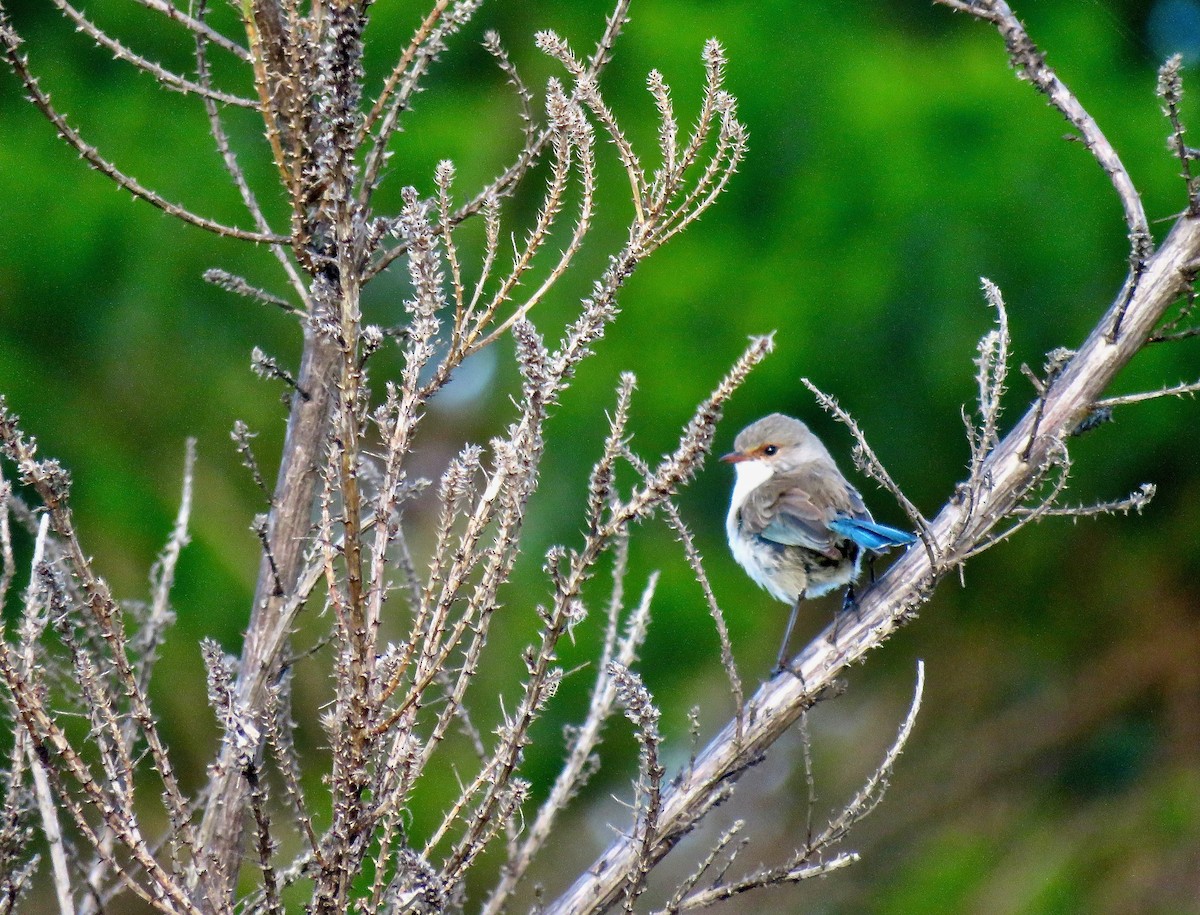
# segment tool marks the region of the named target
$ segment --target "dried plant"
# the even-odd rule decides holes
[[[222,733],[205,790],[192,797],[181,788],[148,691],[171,612],[170,594],[191,511],[194,455],[189,445],[179,517],[153,573],[148,603],[120,603],[95,571],[73,523],[68,472],[41,453],[6,405],[0,406],[0,450],[13,474],[0,483],[0,595],[11,601],[18,570],[10,524],[26,526],[35,545],[18,615],[0,643],[0,672],[16,736],[6,762],[0,806],[0,912],[15,908],[45,857],[60,912],[98,913],[128,894],[165,913],[281,912],[298,898],[314,913],[507,911],[566,807],[592,776],[603,730],[622,708],[641,749],[628,830],[544,912],[635,911],[644,901],[651,870],[852,662],[888,638],[966,559],[1042,517],[1140,509],[1153,488],[1105,505],[1065,508],[1070,436],[1114,408],[1148,397],[1194,392],[1195,384],[1124,398],[1101,397],[1111,378],[1147,340],[1180,337],[1192,300],[1162,329],[1164,312],[1190,288],[1200,250],[1196,190],[1177,104],[1182,92],[1177,60],[1165,66],[1159,87],[1187,184],[1188,208],[1156,252],[1136,191],[1111,146],[1002,2],[942,2],[997,25],[1016,66],[1073,124],[1112,179],[1127,213],[1131,269],[1126,287],[1083,346],[1051,355],[1026,415],[1002,435],[1001,397],[1009,376],[1009,318],[999,290],[985,281],[984,293],[999,322],[978,346],[978,412],[967,417],[969,474],[937,517],[925,519],[881,465],[856,423],[826,394],[817,399],[852,428],[861,469],[896,496],[923,540],[859,597],[859,613],[804,649],[792,667],[745,699],[726,625],[675,497],[708,455],[722,406],[773,344],[757,337],[683,427],[675,450],[653,463],[631,452],[627,430],[635,382],[623,375],[585,497],[582,541],[546,552],[547,594],[521,660],[523,674],[498,729],[485,736],[473,722],[472,692],[493,622],[515,598],[506,591],[543,461],[545,417],[616,316],[622,288],[644,259],[710,208],[745,155],[747,134],[723,85],[725,57],[715,40],[704,46],[701,110],[690,132],[681,131],[664,78],[651,72],[647,85],[659,118],[657,150],[636,149],[599,86],[629,5],[618,0],[590,57],[545,31],[536,43],[565,73],[537,93],[524,82],[496,34],[484,42],[519,99],[524,145],[489,185],[461,195],[451,161],[439,164],[425,193],[405,187],[399,212],[375,211],[395,135],[436,58],[477,12],[480,0],[436,0],[378,89],[365,85],[362,42],[370,5],[251,0],[239,6],[245,44],[210,27],[204,2],[187,12],[167,0],[141,0],[195,42],[195,77],[169,71],[102,29],[66,0],[55,3],[74,25],[116,57],[204,105],[216,147],[254,227],[228,226],[173,203],[120,170],[71,126],[39,84],[15,27],[0,7],[0,45],[31,101],[92,168],[168,214],[213,233],[269,246],[291,293],[285,298],[218,269],[207,280],[295,315],[305,343],[297,371],[255,349],[253,370],[287,385],[290,422],[273,490],[252,451],[253,432],[241,422],[232,430],[237,451],[270,504],[253,522],[263,553],[240,658],[204,643],[210,701]],[[705,592],[736,706],[732,721],[678,774],[668,771],[662,747],[673,738],[635,666],[651,620],[656,577],[629,606],[625,566],[632,529],[661,511]],[[523,388],[508,426],[487,445],[465,445],[439,479],[431,562],[420,570],[409,552],[409,503],[428,485],[410,470],[428,405],[470,355],[511,338]],[[919,708],[923,671],[911,711],[879,770],[785,865],[733,876],[744,824],[728,828],[660,911],[692,911],[747,892],[831,872],[857,859],[839,848],[852,826],[877,804]],[[521,765],[533,731],[564,676],[558,652],[595,600],[584,588],[607,557],[613,570],[595,679],[584,719],[567,733],[564,764],[536,812]],[[614,147],[633,201],[627,235],[557,341],[538,328],[539,307],[576,263],[599,203],[596,159],[602,145]],[[320,818],[296,740],[292,708],[293,636],[302,613],[327,619],[332,684],[321,723],[330,754]],[[225,107],[255,109],[289,210],[287,228],[271,225],[225,131]],[[408,813],[424,800],[423,779],[460,732],[475,761],[428,835],[411,834]],[[363,319],[362,290],[386,269],[407,271],[404,327],[388,331]],[[508,253],[504,200],[543,173],[538,213]],[[244,68],[253,95],[217,87],[209,57],[220,53]],[[398,348],[403,368],[379,386],[371,358],[384,347]],[[483,255],[468,259],[457,231],[470,218],[483,221]],[[626,492],[616,485],[618,464],[632,467],[638,482]],[[481,900],[467,896],[471,872],[487,890]]]

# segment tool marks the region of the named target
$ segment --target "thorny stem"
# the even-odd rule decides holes
[[[337,344],[308,328],[304,355],[297,381],[299,390],[294,394],[270,519],[271,545],[283,594],[276,594],[274,573],[266,554],[260,563],[253,607],[243,647],[241,665],[237,685],[238,701],[248,708],[263,708],[269,685],[273,682],[283,644],[279,622],[304,565],[304,550],[311,524],[310,520],[327,420],[332,400],[330,381],[341,357]],[[243,812],[240,801],[245,795],[244,780],[224,754],[216,765],[209,797],[197,838],[214,872],[232,877],[230,869],[240,847]]]

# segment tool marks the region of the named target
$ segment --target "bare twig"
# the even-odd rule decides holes
[[[47,775],[27,732],[19,731],[15,736],[18,748],[26,755],[34,785],[34,792],[45,838],[49,847],[55,893],[61,915],[73,915],[75,910],[72,895],[72,882],[57,808]],[[45,558],[50,517],[43,514],[34,545],[30,583],[26,596],[27,614],[42,616],[37,609],[43,605],[38,583]],[[23,636],[25,673],[31,675],[35,662],[33,647],[38,632],[32,630]]]
[[[820,390],[807,378],[801,378],[802,383],[815,395],[819,405],[833,415],[848,428],[855,439],[855,462],[869,477],[877,482],[894,497],[904,510],[930,556],[931,562],[938,562],[937,546],[929,530],[929,523],[904,493],[888,472],[867,441],[856,421],[837,403],[836,399]]]
[[[699,910],[736,897],[744,893],[770,886],[797,883],[834,872],[857,862],[860,856],[853,852],[838,854],[826,859],[806,864],[788,865],[757,872],[739,880],[716,885],[688,896],[675,907],[664,912],[686,912]]]
[[[660,736],[658,724],[661,714],[652,697],[637,674],[613,660],[609,665],[609,672],[614,681],[618,700],[624,707],[626,715],[635,727],[635,736],[639,745],[639,774],[635,801],[633,805],[635,820],[633,834],[638,846],[637,862],[630,874],[624,893],[624,907],[626,912],[632,915],[636,901],[644,890],[647,876],[654,863],[654,839],[661,807],[663,782],[665,770],[660,760]]]
[[[262,303],[272,305],[292,314],[301,314],[303,311],[285,299],[251,285],[244,279],[219,269],[214,268],[204,272],[203,279],[230,292],[257,300]]]
[[[1154,391],[1103,398],[1096,401],[1093,408],[1100,410],[1167,397],[1194,397],[1196,393],[1200,391],[1200,381],[1181,383]]]
[[[110,52],[115,59],[127,62],[151,75],[163,85],[178,92],[200,96],[207,100],[242,108],[257,108],[258,101],[217,90],[208,85],[191,81],[136,53],[99,28],[67,0],[53,0],[54,4],[75,24],[78,30],[85,34],[97,44]]]
[[[1194,217],[1200,214],[1200,180],[1192,174],[1193,151],[1188,149],[1185,140],[1186,132],[1182,122],[1180,107],[1183,100],[1182,55],[1176,54],[1168,58],[1159,69],[1157,88],[1157,93],[1162,102],[1163,113],[1171,124],[1171,134],[1168,139],[1168,148],[1179,160],[1189,203],[1188,214]]]
[[[537,137],[533,144],[526,143],[513,163],[491,182],[475,194],[473,198],[453,213],[450,222],[454,226],[479,213],[486,213],[501,198],[511,195],[520,182],[538,160],[552,139],[552,130],[547,126]],[[607,18],[605,28],[589,61],[587,72],[591,79],[597,80],[610,61],[613,48],[627,19],[627,13],[631,0],[616,0],[613,11]],[[366,271],[366,278],[369,279],[388,267],[393,261],[407,252],[407,243],[402,243],[383,253]]]
[[[715,625],[721,649],[721,662],[733,696],[735,721],[740,731],[744,723],[744,688],[737,670],[725,617],[717,601],[704,568],[703,562],[690,531],[683,521],[675,504],[669,499],[664,501],[663,508],[669,522],[683,547],[688,564],[701,587],[711,616]],[[641,464],[639,471],[648,472],[648,468]]]
[[[1122,161],[1105,135],[1074,94],[1046,62],[1045,57],[1029,37],[1023,25],[1004,0],[934,0],[939,3],[993,24],[1003,39],[1011,62],[1022,78],[1028,80],[1081,134],[1083,143],[1096,159],[1113,184],[1123,209],[1130,242],[1130,273],[1124,288],[1120,306],[1113,313],[1109,332],[1110,342],[1115,341],[1121,332],[1125,311],[1139,283],[1143,279],[1148,258],[1153,254],[1153,241],[1140,196]]]
[[[169,19],[182,25],[196,36],[221,48],[243,62],[250,62],[250,54],[247,49],[211,28],[204,22],[189,15],[168,0],[136,0],[140,5],[157,12]]]
[[[23,84],[30,100],[55,128],[59,135],[95,169],[121,187],[167,213],[188,223],[222,236],[256,242],[283,243],[288,241],[288,237],[230,227],[194,213],[169,201],[123,173],[112,163],[101,155],[96,148],[87,143],[51,104],[49,96],[42,90],[36,78],[31,74],[25,56],[20,50],[21,42],[9,24],[6,12],[0,6],[0,39],[7,61]]]

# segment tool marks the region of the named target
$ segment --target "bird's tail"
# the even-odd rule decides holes
[[[915,535],[889,526],[876,523],[872,521],[849,517],[840,517],[829,523],[829,528],[840,536],[849,539],[861,547],[876,552],[881,552],[891,547],[908,545],[917,539]]]

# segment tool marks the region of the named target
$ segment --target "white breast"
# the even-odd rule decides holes
[[[776,594],[767,571],[763,567],[750,539],[741,535],[739,513],[749,495],[772,476],[772,469],[762,460],[747,460],[735,464],[736,478],[726,522],[727,537],[730,549],[735,559],[758,585],[767,589],[779,599],[785,601],[790,598]]]

